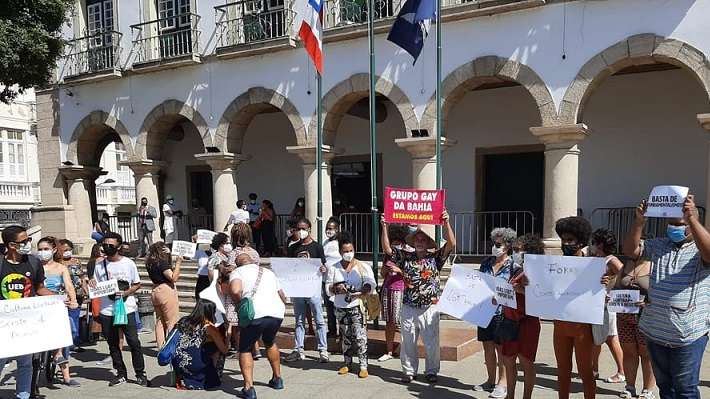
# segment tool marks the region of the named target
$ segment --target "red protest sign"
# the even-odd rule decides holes
[[[443,222],[441,218],[445,204],[445,190],[426,190],[404,189],[385,187],[384,213],[385,221],[389,223],[412,224],[424,224],[439,225]]]

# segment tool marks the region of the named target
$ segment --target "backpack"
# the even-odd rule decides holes
[[[32,275],[35,276],[39,273],[40,268],[42,268],[40,261],[36,256],[30,255],[23,255],[27,257],[27,260],[31,267],[32,271]],[[2,270],[5,258],[5,255],[0,255],[0,275],[2,275]],[[33,286],[39,283],[37,281],[33,281]]]

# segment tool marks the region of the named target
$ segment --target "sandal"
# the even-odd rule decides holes
[[[638,397],[640,399],[654,399],[656,398],[655,395],[652,390],[643,389],[641,393]]]
[[[617,374],[614,375],[606,378],[605,380],[604,378],[604,382],[609,383],[622,383],[626,381],[625,376],[622,374],[617,373]]]

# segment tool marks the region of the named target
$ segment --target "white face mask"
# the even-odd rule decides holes
[[[332,238],[336,235],[336,231],[332,229],[328,229],[325,234],[327,238]]]
[[[233,249],[232,245],[228,243],[227,243],[223,245],[223,251],[226,252],[231,252]]]
[[[506,253],[506,251],[505,246],[497,247],[494,245],[492,248],[492,252],[493,256],[497,258],[501,256]]]
[[[299,238],[302,240],[306,239],[309,235],[309,232],[306,230],[299,230]]]
[[[346,252],[342,254],[342,257],[343,261],[347,262],[351,262],[354,258],[355,256],[354,252]]]
[[[53,251],[51,250],[39,250],[37,253],[41,260],[46,262],[52,259],[53,257]]]
[[[21,255],[29,255],[31,252],[31,242],[29,241],[24,244],[20,246],[17,248],[17,252]]]
[[[68,259],[72,258],[73,254],[72,250],[68,250],[63,252],[63,257],[64,259]]]
[[[522,265],[523,263],[523,253],[519,252],[514,252],[512,256],[514,263],[518,265]]]

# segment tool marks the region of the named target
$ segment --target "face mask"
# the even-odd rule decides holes
[[[63,252],[63,257],[64,259],[68,259],[72,258],[73,254],[74,253],[70,250],[68,250]]]
[[[563,244],[561,247],[564,256],[575,256],[580,247],[578,244]]]
[[[418,227],[417,226],[413,226],[409,225],[408,227],[408,231],[410,235],[411,234],[415,233],[418,229]]]
[[[299,230],[299,238],[302,240],[306,239],[309,235],[309,232],[306,230]]]
[[[669,239],[675,243],[680,243],[686,239],[686,226],[680,226],[668,225],[666,233]]]
[[[325,234],[327,238],[332,238],[336,235],[336,231],[332,229],[328,229]]]
[[[519,252],[514,252],[512,256],[513,260],[515,264],[522,265],[523,263],[523,253]]]
[[[496,247],[495,244],[492,248],[492,252],[493,256],[497,258],[503,255],[506,251],[504,246]]]
[[[52,259],[53,255],[53,251],[51,250],[41,250],[37,252],[41,260],[46,262]]]
[[[118,252],[118,248],[112,245],[103,245],[102,247],[103,251],[106,256],[111,257],[117,254]]]
[[[231,252],[233,249],[232,245],[228,243],[226,244],[224,244],[223,249],[224,252]]]
[[[147,202],[141,202],[142,207],[143,206],[147,206]]]
[[[253,204],[251,205],[256,204],[256,200],[250,200],[250,204]]]
[[[342,256],[343,261],[347,262],[351,262],[354,258],[355,256],[354,252],[345,252],[347,253],[343,253]]]
[[[174,204],[174,200],[168,200],[168,202],[167,200],[168,204],[173,205]]]

